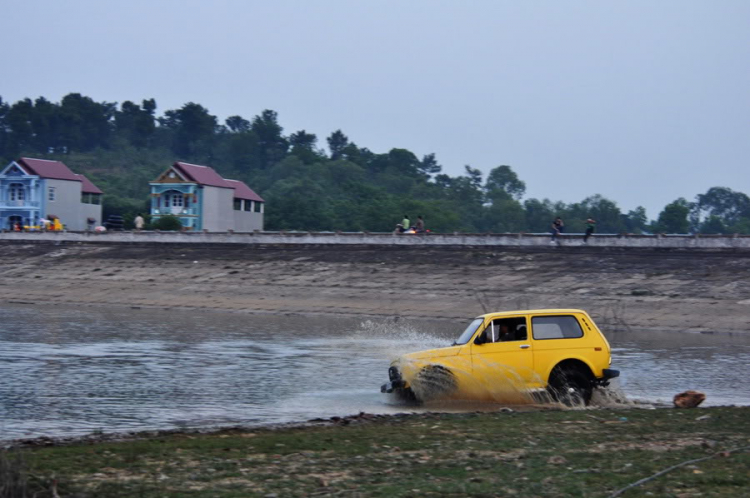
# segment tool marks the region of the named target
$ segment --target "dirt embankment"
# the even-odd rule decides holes
[[[0,303],[19,302],[71,305],[129,306],[186,309],[209,309],[257,313],[337,314],[462,319],[491,310],[531,308],[584,308],[606,327],[701,332],[750,332],[750,251],[577,248],[517,248],[312,246],[130,245],[51,245],[2,243],[3,255],[0,270]]]

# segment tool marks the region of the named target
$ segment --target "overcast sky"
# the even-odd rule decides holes
[[[652,220],[666,204],[682,196],[690,200],[714,185],[750,193],[750,0],[601,1],[279,0],[1,0],[0,97],[9,102],[42,96],[56,102],[73,91],[100,101],[119,102],[156,98],[159,114],[191,101],[201,104],[222,120],[236,113],[248,119],[268,108],[277,111],[286,135],[301,129],[317,134],[321,147],[332,130],[341,129],[353,142],[379,153],[398,146],[420,156],[434,151],[446,174],[463,174],[466,163],[486,174],[495,166],[510,165],[527,185],[526,197],[547,198],[571,203],[597,193],[615,201],[624,213],[642,204]]]

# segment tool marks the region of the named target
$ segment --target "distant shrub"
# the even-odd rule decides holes
[[[178,231],[182,229],[182,224],[177,216],[171,215],[164,215],[157,220],[153,222],[151,226],[156,230],[169,231]]]

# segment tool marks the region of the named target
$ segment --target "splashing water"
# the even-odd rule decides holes
[[[530,388],[539,388],[542,384],[533,372],[520,373],[509,366],[467,355],[447,357],[443,363],[416,359],[402,358],[398,364],[401,372],[410,382],[411,388],[418,399],[425,402],[434,403],[441,400],[483,402],[497,404],[511,404],[516,405],[537,404],[539,399]]]
[[[397,322],[386,320],[379,321],[367,320],[360,323],[349,338],[350,341],[366,341],[377,348],[389,362],[394,360],[403,354],[409,352],[450,346],[453,338],[449,339],[445,336],[445,331],[426,332],[418,328],[413,324],[404,320]]]

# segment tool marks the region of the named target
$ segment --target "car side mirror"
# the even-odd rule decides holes
[[[481,345],[485,343],[486,342],[484,337],[483,334],[479,334],[474,341],[474,344],[479,345]]]

